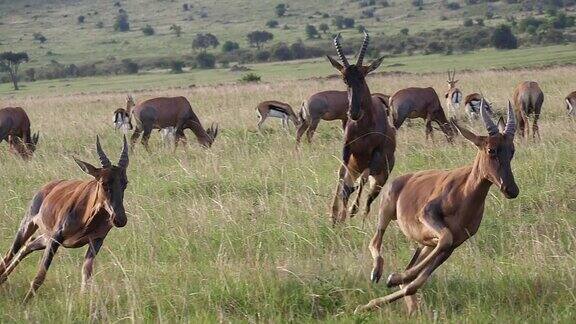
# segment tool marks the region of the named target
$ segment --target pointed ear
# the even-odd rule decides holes
[[[370,73],[378,68],[381,64],[383,62],[384,56],[382,56],[371,63],[368,67],[366,74]]]
[[[506,127],[504,120],[502,116],[501,116],[498,121],[498,125],[497,123],[498,128],[501,133],[504,133],[505,129],[505,125]]]
[[[334,68],[341,72],[343,71],[343,67],[338,61],[334,59],[330,56],[326,55],[328,56],[326,56]]]
[[[454,83],[455,83],[459,82],[459,78],[458,80],[455,80]]]
[[[78,166],[80,167],[82,171],[96,178],[98,176],[100,169],[99,169],[88,163],[77,159],[78,158],[73,157]]]
[[[451,118],[451,122],[455,128],[459,131],[462,136],[471,142],[478,147],[480,147],[483,143],[483,138],[475,134],[467,129],[459,125],[458,124],[455,118]]]

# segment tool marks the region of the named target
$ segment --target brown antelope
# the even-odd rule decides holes
[[[536,134],[540,140],[539,128],[537,123],[540,116],[542,106],[544,99],[544,95],[538,83],[534,81],[523,81],[515,88],[513,96],[516,118],[518,121],[520,133],[522,137],[528,137],[530,132],[529,129],[529,122],[528,117],[532,114],[534,114],[533,127],[532,126],[533,134],[533,138],[536,138]]]
[[[306,132],[308,142],[311,143],[312,138],[320,120],[330,121],[335,120],[340,120],[344,129],[348,120],[348,112],[349,100],[347,91],[323,91],[310,96],[303,104],[299,113],[300,125],[297,131],[296,138],[297,143],[299,145],[302,135]],[[384,105],[384,109],[388,112],[389,106],[389,96],[381,93],[375,93],[371,95],[378,99]]]
[[[576,91],[572,91],[565,99],[567,112],[569,116],[576,116]]]
[[[489,114],[492,115],[493,113],[491,107],[491,103],[487,100],[479,93],[471,93],[466,96],[464,100],[465,109],[469,116],[473,120],[477,120],[479,116],[480,110],[480,104],[482,103]]]
[[[257,126],[260,131],[261,127],[268,117],[281,118],[283,127],[288,127],[288,121],[291,120],[295,127],[298,127],[300,122],[299,119],[289,104],[278,101],[271,100],[273,101],[265,101],[258,104],[256,108],[259,116],[259,120]]]
[[[420,88],[412,87],[400,90],[393,94],[390,99],[390,108],[395,128],[398,129],[407,118],[421,118],[426,120],[426,139],[431,138],[433,129],[432,122],[436,122],[446,136],[448,141],[451,142],[455,134],[453,129],[447,119],[437,94],[435,90],[431,87],[425,88]]]
[[[59,247],[74,248],[89,245],[84,261],[82,285],[83,289],[91,278],[94,260],[105,238],[112,227],[124,227],[127,222],[126,214],[123,203],[125,190],[128,183],[126,172],[129,162],[127,141],[125,135],[123,149],[117,166],[112,164],[102,149],[97,136],[96,147],[101,164],[101,169],[88,163],[75,159],[81,170],[95,178],[90,180],[56,180],[44,185],[35,195],[15,237],[14,242],[0,264],[0,284],[4,282],[17,265],[28,255],[34,251],[45,250],[38,271],[25,298],[25,302],[33,297],[43,282],[53,258]],[[33,235],[39,230],[38,236]]]
[[[492,185],[496,185],[507,199],[518,197],[519,189],[515,182],[510,163],[514,154],[514,136],[516,123],[512,105],[508,103],[508,118],[506,126],[501,118],[497,127],[482,106],[481,115],[489,136],[479,136],[459,125],[452,119],[454,125],[464,137],[479,149],[472,165],[448,171],[434,170],[422,171],[401,176],[396,179],[387,187],[386,194],[381,202],[379,220],[377,230],[369,246],[374,262],[371,278],[373,282],[379,282],[383,271],[383,259],[381,255],[382,236],[391,221],[395,219],[406,237],[418,243],[419,246],[404,272],[391,274],[387,280],[388,287],[401,286],[399,290],[384,297],[371,300],[367,305],[359,306],[355,312],[375,309],[383,305],[404,297],[410,314],[416,311],[418,306],[415,293],[426,281],[433,271],[447,259],[455,249],[477,232],[483,217],[486,197]]]
[[[456,116],[457,111],[459,111],[460,105],[462,101],[463,97],[462,92],[456,87],[456,83],[460,80],[454,80],[456,71],[455,72],[455,68],[451,76],[450,71],[448,71],[448,81],[447,79],[448,86],[448,90],[445,94],[446,102],[448,110],[451,112],[452,116]]]
[[[210,128],[204,129],[198,118],[194,112],[188,100],[184,97],[160,97],[147,100],[139,104],[132,108],[131,114],[135,122],[135,130],[131,137],[131,146],[132,148],[143,131],[142,143],[149,152],[148,140],[153,129],[161,129],[169,127],[175,127],[175,134],[174,149],[176,149],[180,140],[186,143],[185,129],[191,129],[194,134],[201,145],[205,147],[210,147],[218,134],[218,126],[213,123]]]
[[[26,160],[31,158],[32,155],[36,148],[39,138],[39,133],[32,135],[31,131],[29,118],[25,111],[20,107],[7,107],[0,110],[0,143],[3,141],[7,141],[11,152],[17,154]]]
[[[377,197],[382,187],[385,183],[394,165],[395,139],[395,130],[389,125],[385,109],[380,99],[371,95],[365,79],[366,75],[378,68],[382,61],[383,57],[373,62],[368,66],[361,65],[369,42],[369,37],[366,33],[356,64],[350,65],[342,51],[338,35],[333,41],[342,64],[331,57],[327,56],[332,66],[339,71],[348,89],[348,115],[349,119],[345,126],[343,152],[343,162],[339,172],[339,179],[334,199],[332,211],[332,218],[333,224],[344,221],[347,217],[347,207],[349,196],[354,192],[356,179],[362,174],[357,197],[351,212],[352,217],[357,211],[361,193],[368,176],[373,177],[374,183],[371,189],[364,210],[364,218],[369,213],[371,204]]]

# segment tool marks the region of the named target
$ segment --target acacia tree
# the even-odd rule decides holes
[[[19,90],[18,85],[18,69],[20,64],[29,61],[29,55],[25,52],[18,52],[16,53],[12,52],[4,52],[0,54],[0,66],[8,72],[14,87],[14,90]]]
[[[273,39],[273,34],[269,32],[265,31],[254,31],[247,34],[248,43],[249,42],[252,46],[256,46],[258,50],[260,50],[263,43],[265,43]]]
[[[219,42],[216,36],[210,33],[202,34],[198,33],[200,34],[197,34],[192,43],[192,48],[195,49],[202,49],[202,52],[206,52],[206,49],[210,47],[216,48],[219,44]]]

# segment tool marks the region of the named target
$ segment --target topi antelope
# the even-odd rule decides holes
[[[469,116],[473,120],[477,120],[479,116],[480,112],[480,105],[483,104],[487,112],[491,115],[493,114],[491,107],[491,103],[484,98],[481,94],[477,93],[471,93],[466,96],[464,100],[465,109]]]
[[[565,98],[567,113],[570,116],[576,116],[576,91],[573,91]]]
[[[454,68],[452,75],[448,69],[448,81],[447,79],[448,86],[448,90],[445,94],[446,102],[448,110],[451,112],[452,116],[456,116],[457,111],[459,111],[460,105],[463,96],[461,91],[456,87],[456,83],[460,80],[454,80],[456,71]]]
[[[300,122],[300,126],[297,131],[296,138],[297,144],[299,144],[302,136],[306,132],[308,143],[311,143],[312,138],[320,120],[330,121],[335,120],[340,120],[344,130],[348,119],[349,100],[347,91],[322,91],[311,96],[303,103],[299,114]],[[389,106],[388,104],[389,96],[379,93],[375,93],[371,96],[378,99],[383,105],[387,113]]]
[[[205,147],[210,147],[218,134],[218,126],[213,123],[210,128],[204,129],[198,118],[194,112],[188,100],[184,97],[160,97],[147,100],[137,105],[131,110],[135,123],[135,130],[131,137],[131,146],[132,148],[142,132],[142,143],[148,152],[149,151],[148,142],[151,133],[153,129],[161,129],[171,127],[175,127],[175,132],[174,151],[177,148],[179,141],[183,141],[186,146],[186,137],[184,134],[184,129],[191,129],[194,134],[201,145]]]
[[[387,280],[387,287],[401,286],[399,290],[384,297],[373,299],[366,305],[357,307],[355,313],[378,308],[383,305],[404,297],[410,314],[417,310],[418,306],[415,293],[423,285],[434,270],[447,260],[454,250],[477,232],[483,217],[486,197],[492,184],[497,186],[507,199],[518,197],[519,189],[515,182],[510,163],[514,154],[514,136],[516,123],[512,105],[508,104],[508,118],[506,126],[501,118],[497,127],[483,107],[481,115],[489,136],[479,136],[459,125],[452,119],[454,125],[466,139],[473,143],[479,149],[472,165],[448,171],[430,170],[403,175],[394,180],[387,188],[387,193],[381,201],[378,228],[369,246],[374,262],[371,278],[373,282],[379,282],[383,271],[383,259],[381,255],[382,236],[391,221],[396,220],[405,237],[417,242],[419,246],[404,272],[391,274]]]
[[[271,100],[273,101],[265,101],[258,104],[256,108],[259,116],[259,120],[257,126],[260,131],[261,127],[268,117],[281,118],[283,127],[288,127],[288,121],[291,120],[295,127],[298,127],[300,122],[297,116],[294,112],[292,108],[289,104],[278,101]]]
[[[447,138],[448,142],[452,142],[454,135],[454,131],[447,119],[437,94],[435,90],[431,87],[425,88],[420,88],[412,87],[399,90],[390,97],[390,108],[395,128],[398,129],[407,118],[421,118],[426,120],[426,139],[432,138],[433,127],[431,122],[436,122]]]
[[[522,137],[528,137],[530,132],[529,129],[529,123],[528,116],[534,113],[533,127],[532,125],[533,135],[532,133],[533,138],[540,137],[538,123],[544,99],[544,95],[538,83],[534,81],[523,81],[515,88],[513,96],[516,119],[518,120],[520,133]]]
[[[374,184],[370,190],[364,210],[364,218],[369,213],[371,204],[377,197],[382,187],[385,183],[394,165],[395,139],[395,129],[389,125],[385,109],[380,99],[371,95],[365,79],[368,74],[378,68],[384,57],[378,59],[367,66],[362,65],[364,56],[369,42],[369,37],[366,32],[364,39],[356,64],[350,65],[343,53],[338,36],[333,41],[342,64],[331,57],[327,56],[332,66],[339,71],[347,87],[348,99],[348,115],[349,119],[346,123],[344,134],[343,157],[343,162],[339,172],[339,179],[333,202],[332,215],[333,224],[346,221],[348,199],[355,189],[354,185],[357,178],[362,175],[356,199],[351,212],[352,217],[357,211],[363,187],[369,176],[373,178]]]
[[[25,160],[30,159],[37,146],[39,138],[39,132],[32,135],[30,125],[30,119],[24,110],[20,107],[7,107],[0,110],[0,143],[3,141],[7,141],[11,152],[17,154]]]
[[[80,168],[86,173],[92,176],[92,180],[56,180],[44,185],[35,195],[16,235],[14,242],[0,264],[0,284],[4,282],[17,265],[28,255],[35,251],[44,250],[38,272],[24,300],[27,301],[34,296],[38,288],[42,285],[53,258],[60,246],[67,248],[77,248],[88,245],[83,267],[82,289],[88,283],[92,275],[93,262],[105,238],[112,227],[124,227],[127,222],[126,214],[123,203],[125,190],[128,183],[126,172],[129,162],[127,141],[125,135],[123,149],[117,166],[113,165],[102,149],[97,136],[96,148],[101,164],[101,169],[85,162],[75,159]],[[38,231],[38,235],[33,235]]]

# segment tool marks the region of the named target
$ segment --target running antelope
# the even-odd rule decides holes
[[[533,132],[532,136],[536,139],[536,134],[540,140],[539,128],[537,123],[540,116],[542,106],[544,99],[544,95],[538,83],[534,81],[524,81],[519,84],[514,91],[513,98],[516,118],[518,121],[520,133],[522,137],[528,137],[530,132],[529,129],[529,122],[528,117],[532,114],[534,114],[533,126],[532,127]]]
[[[460,105],[463,96],[461,91],[456,87],[456,83],[460,80],[454,80],[456,72],[454,68],[452,75],[448,69],[448,81],[447,79],[448,86],[448,90],[445,95],[446,101],[447,106],[452,115],[452,116],[456,116],[457,111],[459,111]]]
[[[25,160],[30,159],[36,148],[39,138],[39,132],[32,135],[30,125],[30,119],[24,110],[20,107],[7,107],[0,110],[0,143],[3,141],[8,141],[10,152],[17,154]]]
[[[350,65],[343,53],[338,35],[333,41],[342,64],[328,55],[328,59],[334,68],[339,71],[348,89],[348,112],[349,120],[346,124],[344,133],[343,162],[339,172],[339,179],[333,202],[332,215],[333,224],[345,221],[347,217],[347,207],[349,196],[354,192],[356,179],[361,176],[360,184],[355,202],[352,208],[351,217],[357,212],[363,187],[369,176],[373,178],[374,184],[370,190],[364,210],[364,218],[369,213],[371,204],[377,197],[382,187],[385,183],[394,165],[395,139],[395,131],[389,124],[384,106],[379,98],[371,96],[365,77],[371,72],[377,69],[384,58],[377,59],[368,66],[362,66],[364,56],[369,42],[369,37],[366,32],[364,39],[356,64]]]
[[[477,120],[479,116],[480,112],[480,104],[483,104],[487,112],[491,115],[493,114],[491,107],[491,103],[487,100],[479,93],[471,93],[466,96],[464,100],[465,109],[469,116],[473,120]]]
[[[394,180],[387,188],[387,192],[381,202],[379,220],[377,230],[369,246],[374,262],[371,278],[372,282],[379,282],[383,272],[383,259],[380,252],[383,235],[391,220],[397,220],[400,228],[406,237],[418,243],[418,247],[404,272],[391,274],[387,280],[387,287],[401,286],[399,290],[384,297],[371,300],[367,305],[359,306],[355,312],[373,310],[383,305],[404,297],[410,314],[417,310],[418,305],[415,293],[426,281],[433,271],[447,259],[455,249],[477,232],[483,217],[486,197],[492,185],[496,185],[507,199],[518,197],[519,189],[515,182],[510,163],[514,154],[514,138],[516,123],[512,105],[508,104],[508,118],[506,126],[501,118],[497,127],[484,108],[480,109],[482,117],[489,136],[479,136],[459,125],[452,119],[454,125],[464,137],[479,149],[472,165],[448,171],[430,170],[403,175]]]
[[[393,118],[394,125],[396,129],[400,128],[406,118],[421,118],[426,120],[426,139],[432,138],[433,127],[431,122],[436,122],[447,138],[448,142],[452,142],[454,135],[454,131],[447,119],[437,94],[435,90],[431,87],[425,88],[420,88],[413,87],[400,90],[393,94],[390,99],[390,104],[391,114]]]
[[[576,91],[572,91],[565,99],[567,112],[569,116],[576,116]]]
[[[306,132],[308,142],[311,143],[312,138],[320,120],[330,121],[335,120],[340,120],[344,130],[348,119],[349,100],[347,91],[322,91],[311,96],[303,103],[299,114],[300,122],[300,126],[297,131],[296,138],[297,144],[299,144],[302,136]],[[389,106],[388,104],[389,96],[379,93],[375,93],[371,96],[376,98],[384,105],[384,109],[388,112]]]
[[[149,151],[148,142],[151,133],[153,129],[162,129],[170,127],[175,127],[175,133],[174,150],[177,148],[179,141],[183,141],[186,146],[186,137],[184,134],[184,129],[191,129],[194,134],[201,145],[205,147],[210,147],[218,134],[218,126],[213,123],[211,127],[207,129],[203,127],[193,110],[188,100],[184,97],[160,97],[147,100],[137,105],[131,110],[135,123],[135,130],[131,137],[131,146],[132,148],[142,132],[142,143],[148,152]]]
[[[80,168],[86,173],[92,176],[92,180],[56,180],[44,185],[35,195],[15,237],[14,242],[0,264],[0,285],[4,282],[17,265],[28,255],[35,251],[44,250],[38,272],[25,298],[25,302],[33,297],[45,278],[54,256],[61,245],[67,248],[77,248],[88,245],[83,267],[82,289],[88,284],[92,274],[94,260],[105,238],[112,227],[125,227],[127,220],[123,203],[125,190],[128,183],[126,172],[129,162],[127,141],[125,135],[123,149],[117,166],[112,164],[102,149],[97,136],[96,147],[101,165],[100,169],[88,163],[75,159]],[[38,235],[33,235],[38,231]]]
[[[278,101],[271,100],[273,101],[266,101],[262,102],[257,105],[256,109],[259,115],[259,120],[257,126],[259,130],[261,130],[261,126],[268,117],[280,118],[282,120],[282,124],[286,129],[289,119],[293,123],[295,127],[298,127],[300,122],[297,116],[294,112],[292,108],[289,104]]]

